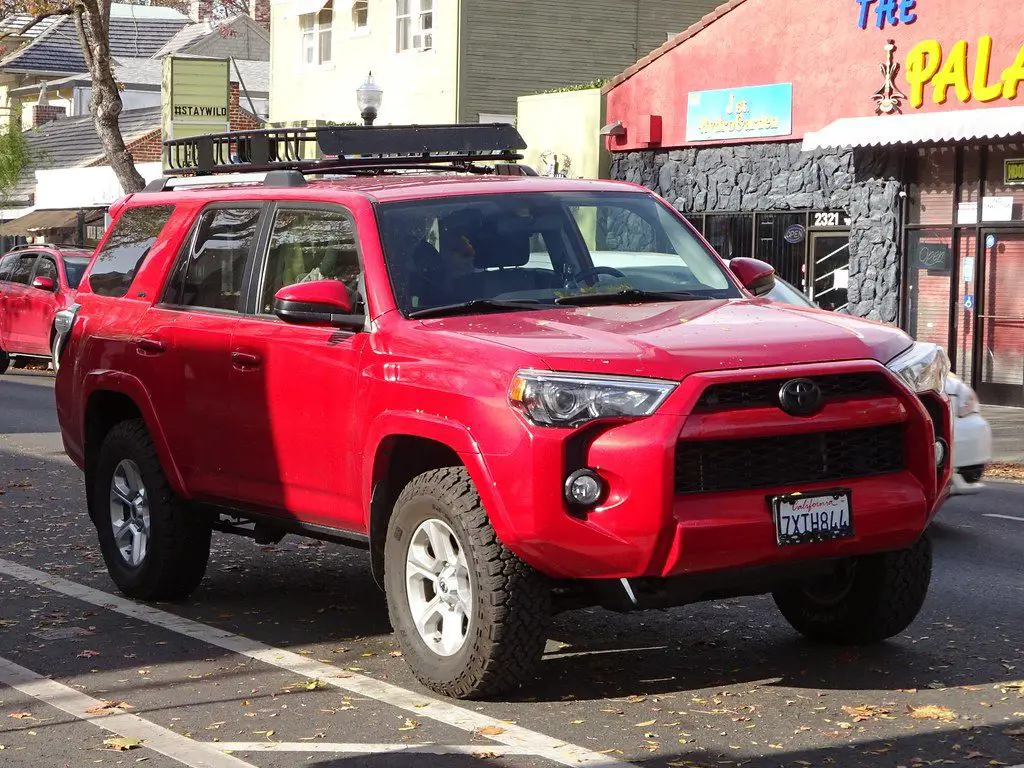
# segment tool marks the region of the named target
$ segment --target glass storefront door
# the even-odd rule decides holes
[[[981,233],[982,245],[979,281],[980,295],[966,298],[966,302],[976,304],[975,360],[976,389],[983,402],[1024,407],[1024,230],[984,229]]]
[[[850,236],[848,232],[811,232],[811,260],[813,288],[811,298],[823,309],[835,311],[845,308],[848,303],[848,292],[850,268]]]

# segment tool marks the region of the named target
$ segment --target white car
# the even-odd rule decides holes
[[[981,414],[979,400],[973,389],[953,373],[948,375],[944,389],[950,400],[954,417],[953,460],[956,471],[952,479],[951,495],[976,493],[984,487],[981,482],[986,466],[992,459],[992,434],[990,426]],[[803,293],[777,276],[775,286],[765,297],[772,300],[793,305],[817,308]]]

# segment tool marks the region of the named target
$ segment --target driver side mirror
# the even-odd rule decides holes
[[[51,277],[45,276],[39,276],[34,278],[32,283],[32,287],[43,291],[52,292],[57,288],[55,282]]]
[[[365,316],[353,314],[352,302],[347,288],[342,282],[335,280],[318,280],[282,287],[274,296],[274,312],[281,319],[292,324],[326,325],[355,330],[361,330],[365,324]]]
[[[756,296],[762,296],[770,292],[775,287],[775,271],[772,266],[760,260],[744,257],[732,258],[728,265],[746,290]]]

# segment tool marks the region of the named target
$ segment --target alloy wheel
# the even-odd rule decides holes
[[[468,636],[472,611],[472,589],[466,555],[451,527],[440,519],[429,519],[422,522],[410,538],[406,556],[406,591],[410,613],[420,638],[431,651],[442,657],[454,656],[465,644]]]
[[[151,523],[149,499],[138,465],[130,459],[124,459],[116,467],[111,480],[110,493],[110,515],[116,548],[126,564],[134,568],[141,566],[147,556]]]

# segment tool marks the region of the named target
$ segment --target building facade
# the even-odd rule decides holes
[[[528,0],[512,3],[501,0],[273,0],[271,8],[271,119],[275,122],[312,121],[359,122],[354,93],[370,71],[385,93],[379,121],[388,124],[512,121],[518,96],[611,76],[717,6],[717,0],[571,0],[556,3]]]
[[[1024,17],[1016,0],[992,0],[967,6],[954,0],[857,0],[811,4],[789,0],[732,0],[619,75],[605,89],[612,176],[640,183],[660,193],[689,217],[724,257],[751,256],[773,263],[779,274],[808,293],[822,307],[903,326],[917,338],[945,346],[957,370],[987,402],[1024,406],[1024,97]]]

